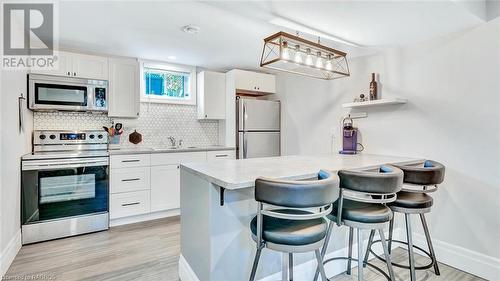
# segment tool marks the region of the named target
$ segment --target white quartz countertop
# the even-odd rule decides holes
[[[191,146],[174,148],[164,147],[142,147],[140,146],[136,148],[132,147],[131,148],[109,149],[109,155],[145,154],[156,153],[173,153],[186,152],[209,151],[216,151],[235,150],[235,147],[231,147],[221,146],[213,145],[215,146]]]
[[[319,170],[337,171],[344,169],[359,169],[368,168],[383,164],[392,164],[415,163],[423,162],[423,159],[383,155],[366,154],[348,155],[333,154],[331,155],[309,156],[287,156],[232,160],[226,160],[203,163],[190,163],[182,164],[181,168],[197,175],[216,185],[229,189],[237,189],[250,187],[254,186],[255,179],[262,176],[267,177],[283,179],[294,179],[294,180],[311,178],[316,176]]]

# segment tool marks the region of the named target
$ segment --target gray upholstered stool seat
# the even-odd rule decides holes
[[[249,281],[254,281],[261,253],[264,248],[274,250],[282,253],[282,281],[293,281],[294,253],[301,253],[314,251],[318,267],[318,271],[321,275],[323,281],[328,281],[323,265],[323,258],[320,252],[320,248],[325,242],[328,230],[328,221],[325,216],[330,213],[334,201],[338,198],[339,186],[339,179],[337,174],[322,170],[317,174],[317,179],[301,180],[285,180],[266,178],[256,178],[254,197],[257,202],[257,215],[250,221],[250,231],[257,247],[250,275]]]
[[[416,208],[420,209],[425,208],[430,208],[433,204],[433,198],[425,193],[419,193],[404,191],[400,191],[397,195],[396,201],[390,203],[387,205],[392,206],[406,208]]]
[[[444,180],[445,170],[444,165],[438,162],[431,160],[426,160],[422,167],[410,165],[395,165],[399,168],[404,171],[404,182],[406,183],[420,185],[431,185],[440,184]]]
[[[359,170],[342,170],[338,172],[340,182],[339,199],[334,202],[331,213],[326,217],[331,221],[326,237],[330,237],[332,232],[332,226],[335,222],[338,226],[345,226],[349,227],[349,245],[347,257],[333,257],[323,261],[326,263],[336,260],[347,260],[347,267],[346,274],[351,275],[351,261],[354,260],[358,262],[358,281],[364,280],[363,275],[363,266],[368,265],[382,274],[388,279],[394,281],[396,280],[391,264],[390,256],[383,229],[385,225],[393,219],[393,211],[384,204],[394,201],[396,198],[396,193],[401,190],[403,181],[403,172],[399,169],[393,166],[387,165],[381,165],[376,167]],[[363,261],[363,243],[362,232],[365,228],[371,230],[373,234],[376,229],[379,233],[380,239],[383,243],[383,248],[387,261],[388,274],[375,265]],[[352,257],[353,236],[354,229],[357,229],[358,251],[358,259]],[[327,251],[328,243],[329,239],[327,238],[322,248],[321,254],[324,257]],[[313,280],[316,280],[318,275],[318,269]]]
[[[393,233],[394,219],[391,220],[389,226],[389,244],[388,248],[390,249],[393,242],[407,245],[408,249],[409,266],[393,263],[394,266],[410,269],[410,281],[416,281],[416,271],[434,267],[436,275],[440,275],[439,267],[433,247],[425,216],[425,213],[430,212],[433,204],[433,198],[427,194],[437,190],[439,184],[443,182],[445,174],[445,166],[438,162],[431,160],[426,160],[422,163],[410,163],[402,165],[395,165],[404,172],[404,182],[405,186],[397,195],[396,200],[387,204],[393,212],[405,214],[406,231],[406,241],[397,240],[392,238]],[[411,215],[418,214],[420,218],[429,250],[428,252],[421,248],[413,245]],[[414,247],[426,254],[431,260],[429,264],[425,265],[416,266],[414,258]],[[369,240],[367,253],[364,261],[368,261],[370,251],[381,260],[385,259],[377,255],[371,250],[372,244],[379,241],[373,241],[374,232],[372,230]]]
[[[327,230],[327,222],[324,218],[319,218],[311,220],[293,220],[277,218],[264,215],[263,220],[263,240],[273,243],[287,245],[302,245],[315,243],[325,238]],[[257,217],[254,217],[250,225],[251,231],[254,236],[257,232]],[[306,213],[308,212],[297,210],[274,210],[275,212],[292,213],[296,214],[299,213]]]
[[[347,199],[344,199],[343,203],[342,218],[340,219],[351,221],[363,223],[382,223],[389,222],[393,216],[393,212],[387,207],[381,204],[377,204],[360,202]],[[336,201],[333,206],[332,211],[329,215],[328,218],[335,222],[337,214],[338,208],[338,201]]]

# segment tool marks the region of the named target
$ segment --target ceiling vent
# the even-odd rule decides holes
[[[200,27],[192,25],[187,25],[182,27],[182,31],[184,31],[186,33],[191,34],[195,34],[199,33],[200,29]]]

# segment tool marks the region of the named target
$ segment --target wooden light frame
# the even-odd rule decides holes
[[[284,32],[279,32],[264,39],[264,45],[261,58],[260,66],[272,69],[321,79],[330,80],[350,76],[349,67],[347,62],[346,53],[297,36]],[[310,63],[296,60],[284,54],[288,54],[292,53],[301,58],[306,55],[306,62],[309,58]],[[317,65],[315,62],[319,63],[318,58],[326,64]]]

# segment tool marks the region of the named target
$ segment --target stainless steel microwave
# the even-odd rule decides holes
[[[28,74],[28,103],[29,109],[36,111],[50,111],[54,110],[69,111],[87,111],[108,112],[108,81],[104,80],[99,80],[58,76],[37,74]]]

